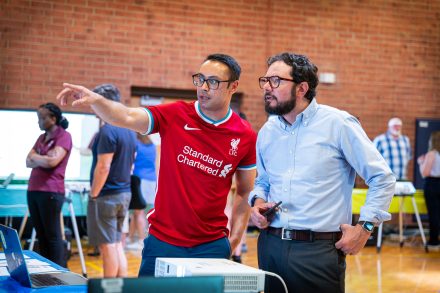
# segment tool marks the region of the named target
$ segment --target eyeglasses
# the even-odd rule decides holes
[[[278,88],[282,80],[288,81],[295,82],[294,80],[290,79],[282,78],[278,76],[272,76],[268,77],[260,77],[259,80],[259,85],[261,89],[263,89],[265,84],[268,82],[272,89],[277,88]]]
[[[205,82],[207,83],[208,88],[214,90],[218,89],[221,82],[230,82],[233,80],[219,80],[211,78],[206,78],[201,74],[200,73],[192,75],[193,80],[193,84],[198,87],[202,87]]]

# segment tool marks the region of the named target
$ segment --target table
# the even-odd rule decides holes
[[[87,216],[87,207],[89,186],[87,182],[70,182],[66,184],[66,203],[68,204],[63,205],[62,211],[63,215],[71,217],[73,229],[77,245],[82,267],[83,275],[87,276],[83,252],[76,221],[76,216]],[[10,185],[6,188],[0,190],[0,216],[7,217],[18,216],[22,216],[23,218],[19,231],[19,237],[21,238],[29,214],[27,204],[27,185],[23,184],[17,185]],[[32,250],[36,235],[34,228],[32,233],[30,249]]]
[[[26,215],[27,211],[27,184],[20,184],[18,185],[12,184],[4,189],[0,189],[0,217],[14,216],[21,217]],[[72,199],[75,216],[87,216],[88,189],[78,189],[82,185],[72,185],[66,184],[66,196]],[[70,212],[68,206],[64,204],[63,209],[63,215],[70,216]]]
[[[353,214],[360,214],[360,208],[364,205],[366,197],[367,189],[362,189],[354,188],[352,194],[352,210]],[[427,210],[425,202],[423,190],[416,190],[414,197],[419,214],[427,214]],[[403,203],[402,210],[404,213],[415,214],[415,211],[412,203],[412,199],[408,197],[403,197]],[[391,203],[390,207],[388,211],[391,213],[400,213],[400,196],[394,196]]]
[[[9,276],[0,276],[0,292],[87,292],[87,286],[53,286],[45,288],[39,289],[34,289],[21,286],[21,284],[17,282]],[[27,250],[25,250],[24,253],[25,256],[29,256],[32,259],[37,259],[46,263],[53,267],[57,270],[62,271],[68,271],[68,269],[62,267],[54,263],[35,252]]]
[[[428,252],[427,244],[424,233],[420,217],[419,214],[426,214],[427,212],[426,204],[424,198],[423,190],[416,190],[415,194],[407,194],[395,195],[392,200],[390,207],[388,211],[391,213],[399,213],[399,231],[400,247],[403,247],[403,219],[402,217],[403,213],[407,213],[415,215],[424,247],[426,252]],[[365,202],[366,197],[367,189],[353,189],[353,199],[352,212],[359,215],[361,206],[363,206]],[[381,224],[378,229],[377,246],[377,251],[379,254],[381,250],[382,240],[382,234],[383,224]]]

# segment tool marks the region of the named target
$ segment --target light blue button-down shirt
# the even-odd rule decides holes
[[[363,130],[357,119],[348,113],[325,105],[319,105],[314,98],[309,106],[296,117],[296,121],[291,125],[281,117],[271,117],[260,130],[257,141],[257,168],[258,174],[254,189],[250,194],[249,201],[255,196],[269,202],[283,201],[282,207],[269,226],[322,232],[339,231],[340,224],[350,224],[352,217],[352,193],[356,172],[363,178],[369,187],[365,204],[361,209],[360,219],[377,223],[391,219],[391,215],[387,212],[392,199],[396,180],[392,172]]]

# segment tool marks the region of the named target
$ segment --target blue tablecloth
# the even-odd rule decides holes
[[[0,276],[0,293],[7,292],[70,292],[87,292],[87,286],[53,286],[45,288],[39,289],[33,289],[21,286],[21,284],[17,282],[9,276]],[[62,271],[68,271],[68,270],[58,265],[43,257],[37,253],[32,251],[25,250],[24,252],[25,256],[29,256],[32,259],[37,259],[41,261],[45,262],[49,264],[56,269]]]

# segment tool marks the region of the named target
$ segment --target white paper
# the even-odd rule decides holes
[[[4,253],[0,253],[0,260],[5,260],[5,254]],[[27,255],[24,255],[24,256],[26,259],[29,258]]]
[[[56,269],[50,266],[36,266],[34,267],[29,267],[28,269],[30,274],[36,273],[49,272],[59,272]]]
[[[28,268],[34,266],[47,266],[49,265],[45,262],[41,261],[37,259],[26,259],[25,261]]]
[[[0,267],[0,276],[9,276],[9,273],[6,267]]]
[[[29,257],[25,256],[25,261],[28,267],[35,266],[47,266],[49,265],[45,262],[41,261],[37,259],[29,259]],[[0,256],[0,267],[6,267],[7,265],[6,259],[3,257],[2,259]]]

